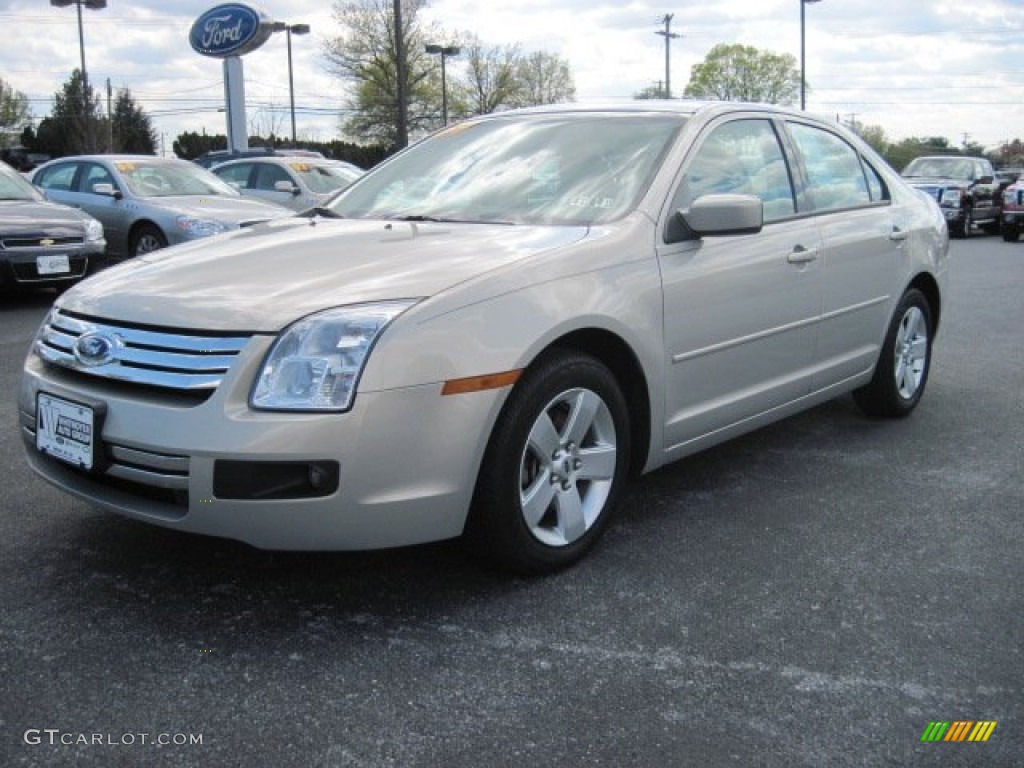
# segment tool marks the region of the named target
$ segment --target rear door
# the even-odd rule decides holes
[[[878,357],[880,346],[901,282],[900,273],[905,269],[904,248],[909,232],[909,216],[894,205],[883,180],[862,155],[842,137],[820,126],[789,120],[786,125],[807,180],[807,200],[822,237],[823,310],[818,340],[818,358],[813,386],[816,391],[837,385],[872,368]]]

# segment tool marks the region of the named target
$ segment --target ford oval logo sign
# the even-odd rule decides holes
[[[83,365],[91,367],[107,364],[115,360],[115,354],[120,342],[114,337],[95,331],[90,331],[80,336],[75,342],[73,350],[75,358]]]
[[[216,6],[203,14],[193,23],[189,37],[190,44],[195,51],[203,55],[219,58],[239,56],[257,49],[269,38],[273,31],[273,21],[263,13],[246,5],[235,2]]]

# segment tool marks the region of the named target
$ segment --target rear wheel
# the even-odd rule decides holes
[[[167,240],[161,231],[156,227],[152,225],[142,225],[133,233],[130,245],[130,252],[133,257],[142,255],[163,248],[167,246]]]
[[[526,373],[509,397],[493,433],[482,464],[467,529],[468,541],[492,561],[520,574],[535,575],[555,571],[580,559],[596,542],[607,525],[612,508],[627,474],[630,438],[626,402],[613,375],[601,362],[585,354],[562,351],[547,355]]]
[[[912,288],[906,292],[897,306],[879,356],[873,378],[869,384],[854,391],[854,400],[867,415],[879,417],[904,417],[914,409],[923,394],[930,367],[933,322],[930,304],[920,291]]]

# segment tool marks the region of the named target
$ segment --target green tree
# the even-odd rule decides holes
[[[54,105],[50,116],[41,121],[36,137],[37,150],[55,157],[94,152],[98,150],[101,132],[100,103],[97,93],[90,87],[86,90],[83,86],[83,79],[80,71],[75,69],[59,93],[54,95]]]
[[[24,93],[16,90],[0,77],[0,147],[5,147],[10,143],[9,139],[26,127],[31,118],[28,99]]]
[[[332,73],[354,84],[354,91],[347,102],[351,116],[342,125],[344,131],[354,137],[367,142],[396,146],[398,141],[398,49],[392,0],[349,0],[334,3],[333,16],[343,30],[342,35],[325,41],[323,52]],[[426,4],[426,0],[401,0],[402,16],[401,40],[406,53],[405,86],[408,126],[423,127],[438,110],[440,77],[435,63],[425,53],[426,38],[417,14]],[[432,42],[443,41],[442,33],[433,27],[429,30]]]
[[[798,101],[800,86],[800,76],[795,57],[789,54],[777,54],[738,44],[720,44],[712,48],[703,61],[691,67],[690,80],[683,95],[688,98],[727,101],[745,101],[787,105],[793,105]]]
[[[157,136],[149,117],[134,100],[129,90],[125,88],[119,91],[114,106],[112,120],[112,129],[113,144],[110,151],[138,154],[156,154]]]
[[[488,114],[511,107],[522,100],[520,83],[517,77],[517,69],[521,56],[518,46],[486,47],[476,37],[470,37],[463,45],[463,53],[465,61],[465,77],[462,84],[468,109],[475,114]]]
[[[869,125],[853,120],[847,126],[877,152],[882,156],[887,151],[889,144],[883,128],[876,125]]]
[[[657,85],[651,85],[644,88],[641,91],[634,93],[633,98],[636,100],[650,100],[665,99],[667,96],[664,89],[663,84],[659,82]]]
[[[542,51],[536,51],[518,61],[516,75],[519,82],[519,97],[516,106],[539,106],[574,101],[576,93],[574,82],[568,62],[558,55]]]

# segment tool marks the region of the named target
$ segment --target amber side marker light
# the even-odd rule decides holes
[[[521,375],[522,369],[450,380],[445,382],[441,391],[442,396],[470,393],[509,386],[515,383]]]

